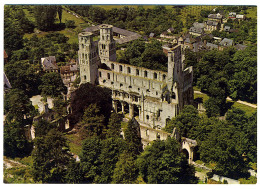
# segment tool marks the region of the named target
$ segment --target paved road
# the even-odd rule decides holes
[[[235,101],[241,104],[243,104],[249,106],[253,108],[257,108],[257,105],[249,103],[244,101],[238,100],[239,101]],[[194,93],[199,94],[206,94],[199,91],[194,91]],[[227,100],[233,100],[229,97],[227,97]]]

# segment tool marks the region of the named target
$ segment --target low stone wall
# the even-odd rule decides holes
[[[214,174],[212,178],[210,178],[216,181],[219,181],[224,182],[224,180],[226,180],[228,184],[240,184],[240,181],[226,177],[221,176]]]

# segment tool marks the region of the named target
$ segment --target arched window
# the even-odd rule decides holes
[[[99,73],[99,77],[102,77],[102,75],[100,71]]]
[[[176,99],[176,95],[173,91],[172,96],[173,97],[171,98]]]
[[[110,73],[107,73],[107,78],[110,79]]]
[[[144,71],[144,77],[147,77],[148,74],[147,71]]]
[[[157,74],[158,73],[154,72],[154,79],[157,79]]]
[[[146,119],[149,120],[149,115],[146,115]]]
[[[131,73],[131,71],[130,67],[127,67],[127,72],[130,73]]]
[[[166,75],[164,73],[163,75],[163,80],[167,79],[166,78]]]
[[[111,69],[115,70],[114,69],[114,64],[112,62],[111,67]]]
[[[119,67],[119,71],[122,72],[123,70],[123,68],[121,64]]]
[[[139,71],[140,70],[136,69],[136,76],[139,76]]]

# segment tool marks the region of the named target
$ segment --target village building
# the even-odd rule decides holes
[[[4,93],[7,93],[12,87],[5,73],[4,74]],[[7,64],[8,59],[7,61],[8,57],[8,56],[5,50],[4,51],[4,64]]]
[[[76,80],[77,76],[79,73],[79,66],[76,64],[70,64],[66,66],[61,66],[60,69],[60,74],[64,84],[65,85],[68,87]]]
[[[234,45],[233,40],[232,39],[224,38],[219,44],[219,50],[223,50],[223,49]]]
[[[55,56],[51,56],[47,57],[41,58],[41,63],[44,71],[47,72],[57,72],[59,71],[58,66],[56,63],[56,59]]]
[[[205,27],[204,23],[200,23],[197,22],[193,23],[193,28],[192,26],[189,30],[189,33],[192,35],[199,36],[203,34],[204,32],[204,27]]]
[[[219,22],[211,20],[208,20],[206,23],[206,27],[203,29],[206,31],[210,31],[211,32],[215,30],[219,30],[220,26]]]
[[[208,21],[215,21],[219,23],[222,23],[223,21],[223,15],[219,13],[215,14],[209,14],[208,17]]]
[[[160,129],[165,127],[167,121],[179,114],[182,110],[185,104],[193,104],[193,89],[192,85],[193,79],[193,71],[192,66],[184,69],[183,42],[180,44],[172,48],[168,53],[168,72],[159,71],[125,64],[116,62],[116,54],[115,41],[113,38],[113,26],[105,24],[100,26],[100,39],[97,43],[93,41],[93,33],[85,32],[79,34],[79,49],[78,53],[80,69],[80,75],[81,83],[88,83],[96,84],[112,89],[112,103],[114,111],[123,113],[127,117],[131,118],[135,117],[139,124],[146,125],[147,128]]]

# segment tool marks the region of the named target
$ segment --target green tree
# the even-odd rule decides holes
[[[82,183],[84,180],[84,174],[83,169],[80,163],[74,161],[70,161],[70,164],[69,162],[68,167],[66,171],[66,176],[65,174],[64,179],[65,183],[71,183],[75,184],[78,183]]]
[[[110,117],[109,122],[107,127],[108,127],[106,134],[106,136],[107,138],[112,137],[121,137],[121,126],[122,116],[114,112],[113,112]]]
[[[134,118],[130,120],[129,121],[126,128],[124,132],[124,136],[127,144],[127,148],[128,152],[133,154],[135,155],[139,155],[142,151],[142,145],[140,133],[140,129],[136,120]]]
[[[101,150],[101,140],[97,137],[92,137],[84,140],[82,144],[82,150],[79,156],[81,161],[82,168],[85,175],[84,180],[85,183],[91,183],[93,182],[95,177],[98,173],[98,168],[99,164],[98,157],[100,156]]]
[[[101,141],[101,150],[102,148],[100,155],[98,159],[99,163],[98,173],[95,178],[94,181],[94,183],[111,183],[114,172],[116,165],[117,161],[118,162],[120,154],[126,149],[126,145],[124,140],[120,138],[109,138]]]
[[[100,108],[95,104],[91,104],[85,111],[81,121],[80,124],[80,132],[81,138],[85,139],[86,137],[99,136],[103,133],[101,132],[105,132],[104,117],[100,112]]]
[[[43,119],[40,119],[39,121],[35,123],[34,121],[35,132],[35,136],[38,137],[42,137],[46,135],[47,135],[48,132],[52,129],[56,128],[57,126],[54,124],[47,121]]]
[[[66,139],[61,132],[60,132],[55,129],[51,129],[46,136],[37,137],[34,143],[35,147],[32,153],[33,161],[33,177],[34,181],[40,181],[44,183],[62,183],[66,182],[65,178],[65,174],[69,163],[72,159],[72,155],[68,151],[68,147]]]
[[[84,182],[89,183],[110,183],[112,180],[112,178],[116,164],[119,158],[119,156],[125,149],[125,145],[126,145],[124,140],[120,138],[110,138],[103,140],[102,140],[98,137],[92,137],[84,140],[82,147],[82,152],[80,155],[81,163],[85,174],[85,178]]]
[[[12,158],[19,157],[23,157],[27,155],[31,152],[32,148],[32,147],[31,143],[29,143],[25,136],[25,125],[22,124],[22,123],[15,121],[13,122],[4,124],[4,156],[10,157]]]
[[[34,15],[37,27],[39,29],[43,31],[49,31],[54,29],[55,24],[55,20],[57,13],[57,9],[55,5],[35,5],[34,8]]]
[[[138,168],[137,166],[135,157],[131,154],[126,152],[123,152],[120,156],[115,168],[114,171],[112,183],[116,183],[127,184],[135,183],[138,176]]]
[[[172,133],[175,126],[176,127],[180,130],[181,134],[181,136],[186,137],[190,137],[190,134],[189,134],[192,129],[198,125],[200,118],[198,112],[198,111],[194,106],[190,105],[185,105],[181,113],[174,118],[166,125],[165,130],[170,133]]]
[[[59,74],[60,73],[53,72],[49,72],[51,73],[46,73],[42,76],[41,80],[42,80],[40,87],[39,85],[39,90],[40,90],[42,95],[44,96],[48,96],[49,95],[53,97],[57,97],[58,96],[62,94],[60,93],[66,93],[66,87],[65,87],[61,78]]]
[[[39,86],[41,82],[39,73],[37,73],[37,70],[39,70],[37,66],[29,63],[28,60],[16,60],[16,58],[21,58],[22,54],[24,54],[24,52],[20,52],[19,55],[20,57],[17,57],[19,52],[15,51],[14,54],[15,57],[11,57],[11,61],[7,64],[5,66],[5,72],[13,88],[15,88],[23,90],[26,95],[30,97],[34,95],[39,94],[38,87]]]
[[[149,184],[177,184],[184,183],[186,184],[191,183],[197,183],[197,179],[195,176],[195,171],[194,167],[190,166],[185,156],[180,151],[180,146],[176,140],[172,138],[168,138],[168,139],[164,141],[158,140],[152,142],[151,145],[147,146],[144,152],[138,157],[137,162],[138,167],[141,175],[145,182]]]
[[[4,114],[6,115],[6,119],[7,121],[16,120],[20,122],[20,121],[24,121],[24,115],[27,119],[28,118],[35,116],[36,114],[35,110],[29,98],[25,95],[23,91],[18,89],[11,89],[4,97]]]
[[[208,136],[201,144],[199,149],[201,160],[205,162],[216,162],[216,166],[214,170],[217,174],[234,178],[241,178],[247,175],[247,164],[244,160],[243,156],[245,144],[247,143],[247,139],[244,132],[237,130],[234,126],[222,121],[218,121],[214,126],[212,130],[208,135]]]

